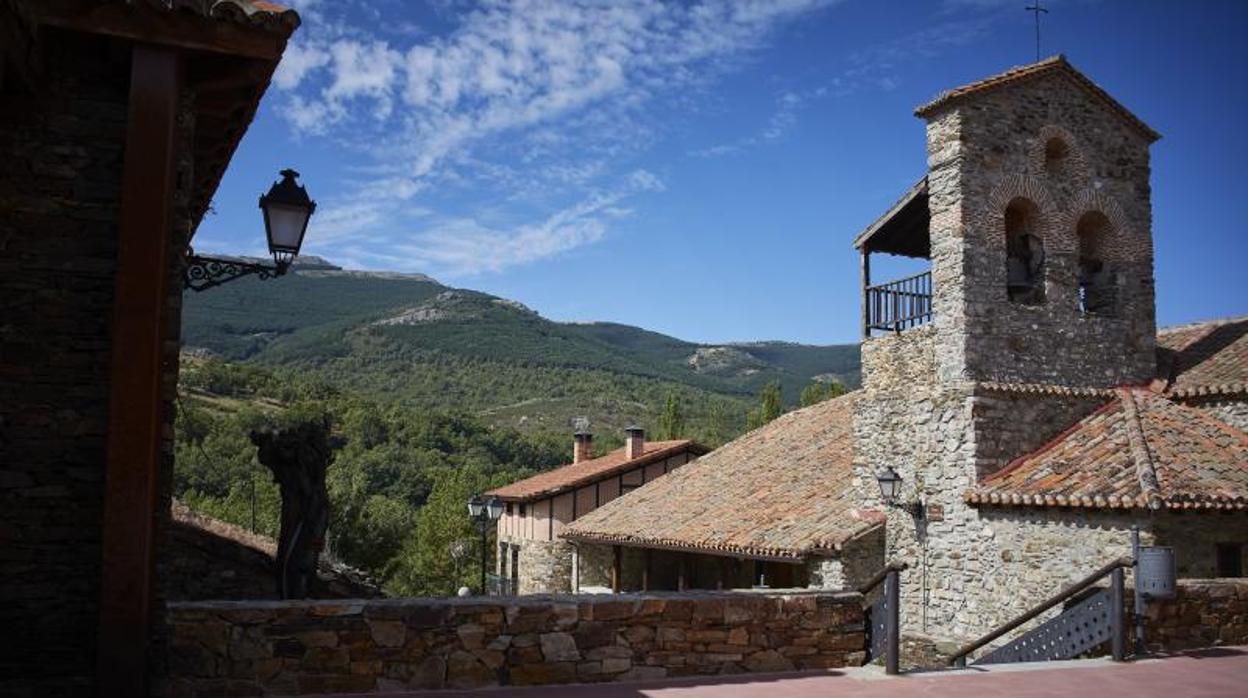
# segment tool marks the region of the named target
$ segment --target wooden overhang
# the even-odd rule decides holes
[[[22,6],[40,31],[47,28],[108,36],[123,44],[147,44],[175,50],[181,55],[181,88],[195,95],[192,106],[195,123],[193,182],[190,201],[192,224],[196,227],[211,205],[212,197],[271,80],[291,35],[300,25],[299,14],[276,3],[259,0],[40,0],[36,2],[0,0]]]
[[[925,175],[880,217],[855,238],[853,244],[855,248],[866,254],[877,252],[924,259],[930,258],[930,235],[929,231],[930,215],[928,204],[928,181]]]

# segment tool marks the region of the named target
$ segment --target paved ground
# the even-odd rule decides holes
[[[989,670],[971,669],[953,672],[919,673],[890,678],[874,667],[822,673],[743,676],[626,684],[608,684],[492,689],[472,692],[444,691],[409,694],[429,698],[459,698],[470,696],[498,698],[805,698],[811,695],[862,698],[904,698],[928,696],[1027,698],[1092,696],[1096,698],[1115,696],[1181,698],[1214,697],[1248,698],[1248,646],[1195,651],[1124,664],[1098,660],[1005,666]]]

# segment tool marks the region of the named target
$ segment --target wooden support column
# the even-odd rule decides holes
[[[651,551],[648,547],[643,549],[642,591],[649,591],[649,578],[651,563]]]
[[[616,545],[612,547],[613,555],[611,573],[611,580],[612,592],[616,594],[620,593],[621,589],[621,546]]]
[[[869,321],[868,289],[870,285],[870,253],[864,244],[864,246],[861,251],[861,266],[860,270],[861,284],[860,315],[861,313],[861,332],[864,339],[870,337]]]
[[[687,554],[683,552],[679,554],[678,577],[678,591],[685,591],[687,587],[686,581],[687,573]]]
[[[167,298],[174,189],[176,123],[181,74],[180,55],[173,50],[136,44],[133,51],[122,189],[112,332],[109,417],[102,540],[102,574],[97,659],[97,695],[146,696],[156,548],[155,529],[162,442],[163,411],[161,398],[163,313]]]

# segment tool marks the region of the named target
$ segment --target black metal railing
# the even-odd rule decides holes
[[[933,316],[931,271],[898,280],[865,288],[865,325],[868,332],[874,329],[897,332],[930,322]]]
[[[886,674],[899,674],[900,644],[899,612],[900,600],[900,583],[899,574],[909,566],[904,563],[890,563],[859,588],[859,592],[865,596],[881,584],[885,585],[884,592],[881,597],[866,609],[867,651],[864,663],[868,663],[884,656]]]
[[[1125,655],[1123,569],[1132,566],[1132,559],[1124,556],[1109,563],[1019,616],[960,649],[949,660],[955,666],[964,667],[969,655],[1058,605],[1072,599],[1076,602],[1059,615],[974,661],[973,664],[1061,660],[1075,658],[1107,642],[1111,643],[1112,659],[1123,662]],[[1106,576],[1110,576],[1110,587],[1088,595],[1083,594]]]
[[[512,596],[516,595],[516,580],[514,579],[495,574],[486,574],[486,594],[493,596]]]

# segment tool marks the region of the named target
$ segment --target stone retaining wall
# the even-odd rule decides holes
[[[1248,578],[1222,578],[1218,579],[1191,579],[1179,581],[1175,598],[1169,600],[1152,602],[1146,608],[1146,641],[1151,649],[1170,651],[1222,645],[1248,645]],[[1133,618],[1128,605],[1128,627],[1133,628]]]
[[[865,638],[861,596],[855,593],[797,592],[690,592],[591,596],[545,596],[478,599],[404,599],[356,601],[187,602],[170,604],[170,673],[160,689],[164,695],[181,696],[356,692],[638,680],[681,676],[829,668],[861,665]]]

